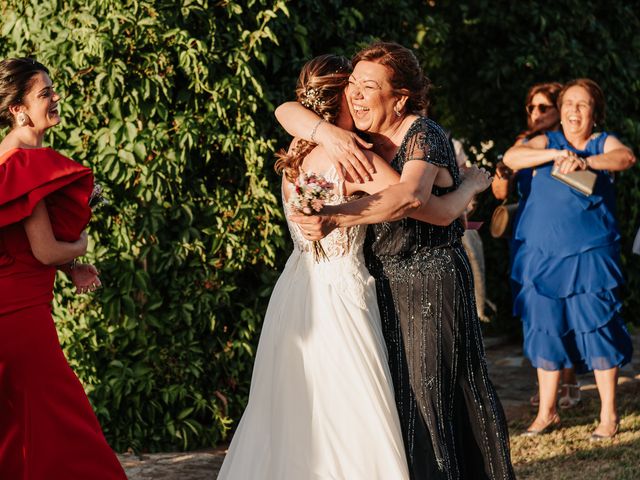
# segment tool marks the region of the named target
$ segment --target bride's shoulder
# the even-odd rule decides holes
[[[320,145],[316,145],[305,157],[302,163],[302,170],[309,172],[313,172],[319,174],[324,175],[331,171],[333,164],[328,159],[327,151]]]

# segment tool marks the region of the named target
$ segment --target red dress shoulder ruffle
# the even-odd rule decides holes
[[[89,222],[91,214],[89,199],[93,189],[93,175],[91,170],[49,148],[37,148],[35,149],[13,149],[0,158],[0,228],[19,222],[31,215],[37,203],[45,199],[54,234],[59,241],[75,241]]]

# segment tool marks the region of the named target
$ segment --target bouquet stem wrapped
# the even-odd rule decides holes
[[[326,201],[330,198],[333,193],[334,184],[330,182],[320,175],[312,172],[302,172],[296,180],[295,185],[295,195],[290,199],[288,203],[291,208],[299,213],[306,215],[313,215],[321,212]],[[328,260],[328,257],[320,241],[314,240],[312,243],[312,251],[315,262]]]

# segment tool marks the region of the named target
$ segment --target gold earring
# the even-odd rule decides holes
[[[17,123],[20,126],[24,126],[28,124],[29,118],[24,112],[19,112],[16,117]]]

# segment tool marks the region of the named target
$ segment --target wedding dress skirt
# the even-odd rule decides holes
[[[310,251],[310,245],[299,233],[296,226],[290,226],[296,248],[290,257],[272,293],[257,350],[248,404],[233,439],[219,475],[218,480],[400,480],[409,478],[378,309],[374,281],[366,269],[362,255],[364,226],[335,231],[322,242],[330,260],[317,263]]]

